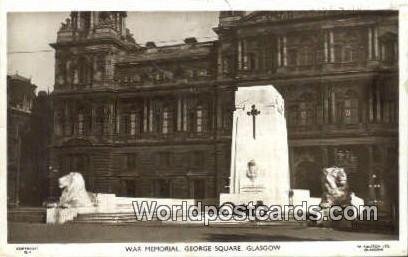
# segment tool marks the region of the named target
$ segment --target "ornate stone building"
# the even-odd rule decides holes
[[[57,196],[56,177],[73,170],[83,173],[89,190],[99,192],[110,192],[125,196],[189,198],[216,200],[220,192],[228,191],[234,93],[235,88],[256,85],[273,84],[285,98],[289,138],[291,177],[292,188],[309,188],[313,197],[321,194],[320,176],[322,168],[332,165],[345,166],[352,189],[366,200],[392,210],[398,199],[398,18],[397,12],[356,12],[220,12],[219,27],[213,28],[220,38],[215,41],[199,42],[194,38],[186,38],[184,44],[157,47],[153,41],[142,46],[136,43],[126,26],[126,12],[72,12],[58,33],[57,42],[51,45],[56,49],[56,76],[53,97],[54,123],[51,160],[52,165],[50,195]]]
[[[40,91],[37,97],[35,93],[36,86],[30,81],[32,80],[16,74],[7,76],[7,145],[7,202],[9,206],[28,205],[41,205],[41,202],[47,198],[47,188],[43,186],[48,185],[48,172],[47,168],[48,158],[48,140],[50,133],[49,119],[50,115],[49,100],[47,93]]]

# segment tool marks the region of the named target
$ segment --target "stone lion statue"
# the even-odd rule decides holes
[[[323,208],[328,208],[334,205],[347,206],[351,204],[351,197],[352,195],[349,188],[347,181],[347,175],[343,168],[335,167],[332,167],[323,169],[322,182],[323,190],[322,199],[320,205]]]
[[[63,189],[62,193],[60,197],[58,206],[65,208],[86,207],[94,206],[92,197],[92,193],[88,193],[85,188],[85,182],[83,177],[80,173],[76,172],[70,172],[70,173],[58,179],[59,184],[59,188]]]

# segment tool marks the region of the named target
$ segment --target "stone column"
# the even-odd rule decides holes
[[[368,60],[372,60],[373,58],[373,36],[372,29],[370,26],[368,29]]]
[[[109,113],[108,128],[108,132],[110,136],[114,134],[114,113],[115,109],[114,107],[114,103],[110,102],[109,105]]]
[[[277,38],[277,63],[278,67],[281,67],[282,63],[282,57],[281,50],[282,52],[281,45],[281,38],[279,35]]]
[[[144,133],[148,132],[148,104],[147,99],[144,99],[143,112],[143,131]]]
[[[91,135],[95,135],[96,133],[96,122],[97,124],[96,117],[96,107],[95,103],[90,103],[91,109],[91,122],[90,127]]]
[[[283,66],[285,66],[286,68],[287,64],[287,39],[286,35],[284,36],[283,37],[282,42],[283,58]]]
[[[321,146],[322,160],[322,166],[325,167],[329,167],[329,155],[328,146],[324,145],[326,146]]]
[[[379,47],[378,32],[378,28],[376,25],[373,30],[374,44],[374,54],[375,60],[378,60],[379,58]]]
[[[187,98],[185,97],[183,97],[183,118],[182,122],[183,126],[183,131],[187,131],[187,124],[188,120],[187,115],[188,115],[187,108]]]
[[[115,129],[115,134],[118,135],[120,134],[120,121],[121,117],[120,106],[119,101],[116,106],[116,118],[115,122],[116,120]]]
[[[239,40],[238,43],[238,70],[242,70],[242,58],[243,60],[242,55],[242,40]]]
[[[217,72],[218,76],[223,77],[223,72],[224,68],[222,56],[221,46],[219,46],[217,50]]]
[[[332,30],[330,30],[329,33],[329,43],[330,53],[330,57],[329,59],[331,63],[334,63],[335,61],[334,40],[334,34]]]
[[[223,92],[218,90],[216,93],[217,93],[216,110],[216,128],[218,129],[222,129],[223,127],[223,111],[222,104],[224,99],[223,96],[224,96]]]
[[[153,132],[153,103],[152,99],[149,99],[149,120],[148,118],[149,122],[149,132]]]
[[[337,119],[336,118],[336,103],[335,92],[333,86],[332,87],[330,93],[331,100],[330,98],[331,104],[331,122],[332,124],[336,123]]]
[[[330,96],[329,91],[327,85],[323,84],[321,84],[323,95],[323,120],[324,124],[328,124],[330,120],[329,115],[330,115],[329,110],[329,98]]]
[[[324,33],[324,61],[325,63],[329,62],[329,43],[328,32],[326,31],[322,32]]]
[[[245,69],[243,68],[248,67],[248,63],[247,48],[247,44],[246,39],[243,39],[242,42],[242,69]]]
[[[367,147],[368,153],[368,190],[369,200],[371,201],[375,199],[375,189],[373,186],[375,178],[372,176],[374,175],[373,170],[373,147],[372,145],[368,145]]]
[[[368,92],[369,96],[368,101],[368,106],[369,118],[369,122],[373,122],[374,118],[373,109],[373,83],[369,83],[368,86]],[[374,79],[373,81],[375,81]]]
[[[181,131],[182,125],[182,101],[181,96],[178,96],[177,99],[177,131]]]
[[[379,88],[380,86],[380,81],[377,80],[375,83],[376,85],[376,92],[375,90],[376,98],[376,120],[377,122],[381,122],[382,121],[381,108],[382,110],[381,101],[381,96]]]

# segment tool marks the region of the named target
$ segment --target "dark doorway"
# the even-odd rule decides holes
[[[131,197],[132,197],[136,196],[135,191],[136,187],[135,182],[136,181],[128,179],[124,181],[125,187],[125,192],[126,196]]]
[[[193,185],[193,198],[196,199],[201,199],[205,198],[205,180],[201,179],[196,179],[198,180],[194,180]]]
[[[170,197],[170,184],[168,180],[163,179],[159,179],[158,181],[157,179],[156,188],[157,196],[162,198],[166,198]]]
[[[305,189],[310,190],[310,193],[311,197],[321,197],[322,192],[321,179],[321,169],[319,166],[312,162],[311,162],[306,161],[299,164],[296,169],[296,188],[299,189]]]

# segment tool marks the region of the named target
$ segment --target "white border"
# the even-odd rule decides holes
[[[400,164],[400,228],[398,241],[370,241],[324,242],[276,242],[281,246],[281,250],[274,252],[255,252],[223,253],[219,252],[201,253],[184,253],[189,256],[195,255],[210,256],[221,255],[248,256],[274,255],[285,256],[328,256],[332,255],[343,256],[369,255],[373,256],[386,255],[384,256],[407,255],[407,178],[408,164],[407,160],[408,152],[408,108],[407,104],[408,98],[408,8],[404,0],[344,0],[340,1],[328,0],[192,0],[147,0],[143,1],[129,0],[112,1],[100,0],[73,0],[69,1],[41,0],[0,0],[0,80],[1,84],[0,91],[0,157],[0,252],[0,256],[22,256],[22,251],[16,251],[17,244],[7,244],[6,191],[6,141],[6,86],[7,58],[6,49],[7,43],[7,31],[6,12],[45,11],[96,10],[158,11],[172,11],[189,10],[193,11],[238,10],[276,10],[359,9],[373,10],[380,9],[391,9],[400,11],[399,31],[400,81],[399,116]],[[23,246],[35,246],[39,249],[26,256],[135,256],[138,254],[124,252],[124,246],[148,245],[146,243],[105,243],[101,244],[32,244]],[[378,244],[387,243],[391,247],[382,252],[364,252],[355,246],[372,243]],[[152,256],[164,255],[175,256],[175,254],[168,253],[164,254],[152,253]],[[179,248],[192,244],[180,243]],[[194,245],[207,245],[210,243],[194,243]],[[140,252],[141,256],[150,255],[146,252]],[[251,243],[238,243],[245,247]],[[161,245],[157,243],[149,245]]]

